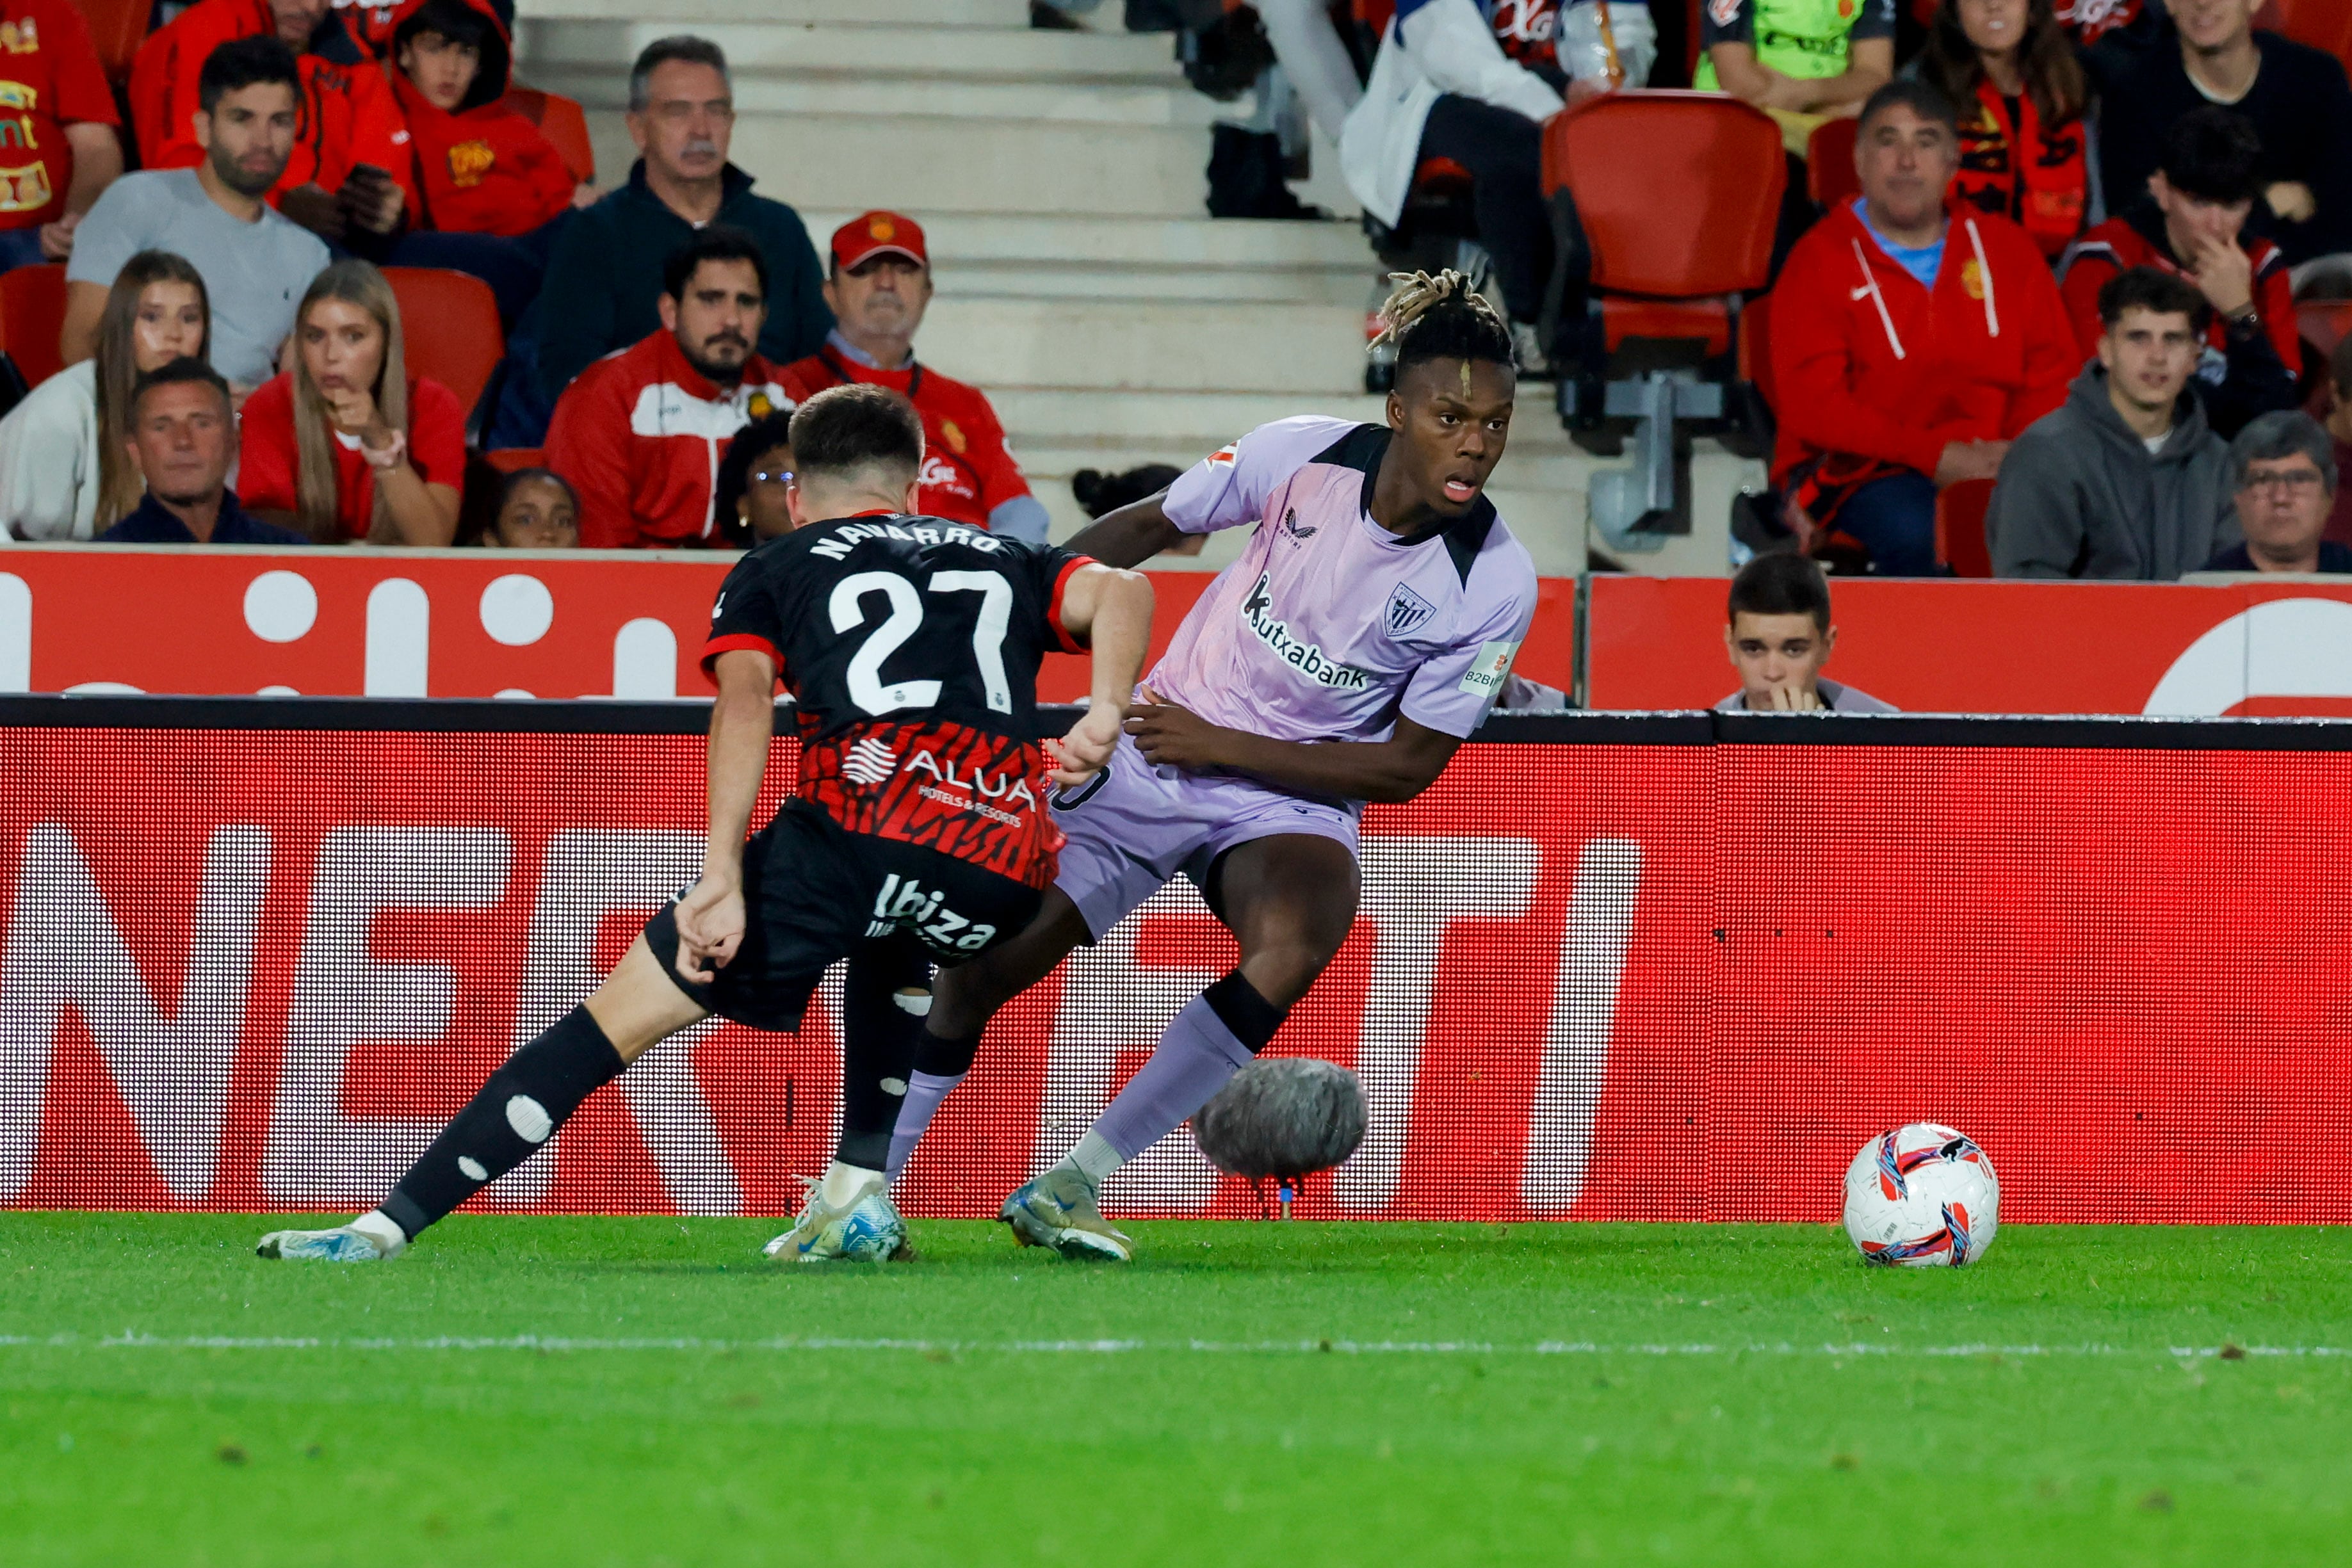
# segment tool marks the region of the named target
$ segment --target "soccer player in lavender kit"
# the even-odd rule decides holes
[[[1024,1245],[1050,1246],[1066,1258],[1128,1260],[1131,1245],[1099,1212],[1100,1182],[1188,1119],[1268,1041],[1343,943],[1356,917],[1358,816],[1363,802],[1409,800],[1433,782],[1499,693],[1537,601],[1534,565],[1481,492],[1506,447],[1516,378],[1508,328],[1457,272],[1404,278],[1385,307],[1399,366],[1385,427],[1308,415],[1264,425],[1197,465],[1160,495],[1108,514],[1071,544],[1106,565],[1134,566],[1191,535],[1255,524],[1256,536],[1195,605],[1128,711],[1122,741],[1102,773],[1051,800],[1065,841],[1056,883],[1027,930],[987,956],[940,976],[891,1147],[889,1175],[900,1170],[942,1100],[970,1068],[987,1019],[1078,946],[1097,939],[1181,871],[1239,940],[1241,964],[1184,1007],[1143,1066],[1066,1159],[1009,1196],[1001,1214]]]

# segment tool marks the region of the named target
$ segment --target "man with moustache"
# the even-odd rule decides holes
[[[791,405],[772,370],[756,349],[766,317],[769,272],[759,244],[741,230],[715,224],[667,258],[658,306],[660,330],[589,367],[565,392],[556,408],[546,447],[547,465],[573,483],[580,496],[579,542],[583,548],[732,548],[714,512],[713,479],[729,442],[744,425]]]
[[[655,41],[640,52],[630,75],[627,126],[640,154],[625,184],[577,214],[555,246],[539,297],[509,346],[519,361],[528,343],[530,387],[509,391],[492,444],[531,445],[530,410],[516,405],[516,392],[537,392],[541,419],[571,382],[604,355],[638,341],[651,332],[666,257],[713,224],[742,231],[756,245],[770,283],[764,317],[755,329],[756,347],[766,361],[781,366],[817,351],[834,320],[822,298],[823,275],[805,225],[791,206],[751,193],[752,178],[729,162],[734,110],[724,54],[709,40],[681,36]],[[521,378],[525,366],[510,361],[509,378]]]
[[[59,345],[67,364],[89,358],[114,276],[132,256],[151,248],[184,256],[204,277],[212,309],[211,363],[227,378],[238,397],[275,373],[278,350],[291,329],[298,299],[331,258],[326,245],[268,205],[266,198],[283,174],[297,135],[300,79],[293,52],[274,37],[235,39],[215,48],[202,68],[195,130],[205,158],[195,169],[151,170],[123,176],[110,186],[79,227],[68,271],[68,303]]]

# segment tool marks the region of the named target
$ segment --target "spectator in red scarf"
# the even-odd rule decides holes
[[[1958,110],[1959,166],[1948,200],[1957,214],[1963,204],[2018,223],[2053,261],[2097,215],[2093,214],[2087,81],[2066,34],[2053,17],[2053,0],[1942,0],[1919,65],[1919,74],[1943,89]]]

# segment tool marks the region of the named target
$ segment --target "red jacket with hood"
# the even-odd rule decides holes
[[[576,183],[559,152],[535,125],[502,105],[511,68],[509,37],[487,0],[463,0],[489,24],[474,84],[455,113],[434,107],[398,67],[400,43],[414,28],[425,0],[404,0],[395,14],[386,69],[411,134],[415,162],[414,180],[422,195],[414,220],[418,228],[511,236],[523,235],[551,220],[570,206]]]
[[[409,213],[417,201],[407,130],[395,99],[373,59],[345,30],[331,11],[297,59],[301,79],[296,141],[286,172],[269,195],[274,205],[287,190],[309,183],[338,191],[359,162],[382,168],[402,186]],[[194,168],[205,160],[192,125],[199,106],[199,74],[207,57],[221,44],[246,37],[276,35],[276,22],[268,0],[202,0],[143,42],[134,58],[129,89],[142,164],[149,168]]]
[[[1834,455],[1903,466],[1932,476],[1948,442],[2009,439],[2062,403],[2083,360],[2056,285],[2036,243],[2015,224],[1990,214],[1953,215],[1932,292],[1883,251],[1850,203],[1834,207],[1793,248],[1772,296],[1772,358],[1780,429],[1772,472],[1779,482],[1807,463]]]

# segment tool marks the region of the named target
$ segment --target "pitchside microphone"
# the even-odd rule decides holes
[[[1290,1203],[1300,1177],[1337,1166],[1360,1145],[1368,1124],[1368,1101],[1356,1074],[1328,1061],[1310,1058],[1271,1058],[1254,1061],[1239,1071],[1192,1120],[1194,1140],[1205,1157],[1221,1171],[1257,1183],[1272,1178],[1278,1182],[1282,1217],[1288,1219]]]

